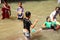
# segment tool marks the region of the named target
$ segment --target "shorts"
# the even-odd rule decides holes
[[[18,20],[23,20],[23,18],[18,18]]]
[[[23,19],[22,14],[18,14],[18,20],[22,20]]]
[[[29,40],[30,40],[30,33],[28,32],[24,32],[25,37]]]
[[[51,26],[51,30],[52,29],[56,30],[56,27],[55,26]]]

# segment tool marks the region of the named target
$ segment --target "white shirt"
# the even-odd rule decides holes
[[[20,7],[18,7],[17,10],[18,14],[24,13],[24,9]]]
[[[50,17],[51,21],[56,21],[56,11],[54,10],[50,15]],[[54,20],[53,19],[54,17]]]
[[[50,18],[53,18],[55,16],[56,12],[55,10],[50,14]]]

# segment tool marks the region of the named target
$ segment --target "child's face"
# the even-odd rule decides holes
[[[22,6],[22,3],[18,3],[19,6]]]
[[[29,20],[31,16],[30,14],[29,18]]]
[[[52,20],[50,19],[49,17],[48,22]]]

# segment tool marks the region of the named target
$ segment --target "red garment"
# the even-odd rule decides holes
[[[60,25],[57,25],[56,30],[59,30],[60,29]]]
[[[7,6],[7,8],[2,7],[2,19],[9,18],[10,18],[9,12],[10,10],[10,6]]]

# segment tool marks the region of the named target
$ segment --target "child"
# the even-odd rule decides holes
[[[8,1],[4,1],[4,3],[2,9],[2,19],[8,18],[9,20],[11,12],[10,7],[7,2]]]
[[[50,18],[52,22],[54,18],[54,21],[56,21],[56,16],[59,14],[60,17],[60,7],[56,7],[54,11],[50,14]]]
[[[25,14],[26,18],[23,19],[23,23],[24,27],[23,26],[24,29],[23,30],[25,37],[26,40],[30,40],[30,27],[33,29],[38,20],[35,20],[33,24],[32,24],[30,20],[29,20],[31,16],[31,14],[28,10]]]
[[[24,17],[24,9],[22,5],[22,2],[19,2],[18,4],[19,8],[18,6],[17,11],[18,15],[17,13],[18,17],[17,16],[18,20],[22,20]]]
[[[51,22],[49,15],[46,19],[46,22],[42,25],[43,27],[41,28],[46,29],[54,29],[55,31],[56,23],[57,22]]]

